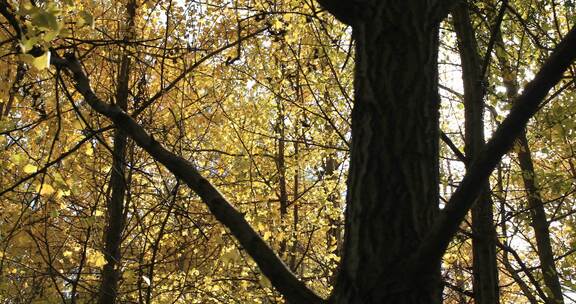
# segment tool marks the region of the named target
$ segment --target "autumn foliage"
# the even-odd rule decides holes
[[[0,273],[0,300],[4,303],[91,303],[107,294],[120,303],[284,303],[285,298],[250,256],[250,249],[238,239],[238,234],[218,217],[219,200],[207,203],[205,197],[215,197],[201,183],[196,188],[166,164],[175,159],[161,159],[149,151],[157,144],[190,165],[226,199],[304,285],[326,300],[334,288],[342,255],[354,92],[355,43],[351,27],[340,22],[314,1],[253,1],[91,0],[18,1],[0,0]],[[574,68],[567,72],[526,129],[528,149],[519,144],[505,156],[490,179],[499,280],[499,294],[501,303],[538,303],[550,298],[543,273],[552,271],[559,281],[567,303],[576,293],[575,161]],[[576,11],[573,1],[511,1],[498,24],[499,1],[475,1],[468,6],[480,53],[487,56],[483,118],[488,139],[512,108],[511,89],[521,92],[572,26]],[[456,36],[450,16],[441,24],[439,62],[442,143],[440,147],[440,208],[444,208],[465,173],[464,138],[464,91]],[[469,303],[473,297],[471,224],[468,217],[450,244],[442,262],[443,296],[445,303]],[[542,269],[534,234],[526,177],[534,180],[543,205],[557,270]],[[534,168],[531,173],[520,167],[517,154],[530,150]],[[116,279],[114,290],[101,287],[107,263]],[[82,72],[97,100],[90,100],[77,73]],[[111,254],[114,244],[107,239],[113,231],[116,226],[118,256]],[[146,132],[145,142],[134,139],[134,124]],[[124,124],[122,116],[112,117],[118,107],[133,120]],[[99,111],[95,102],[111,107]]]

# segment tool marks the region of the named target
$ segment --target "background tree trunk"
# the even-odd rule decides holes
[[[531,218],[531,224],[533,228],[542,274],[549,303],[564,303],[562,290],[554,260],[554,254],[550,238],[549,225],[546,217],[546,213],[540,192],[537,186],[536,179],[532,157],[525,129],[517,139],[517,157],[520,168],[522,172],[522,178],[527,197]],[[517,98],[519,86],[516,77],[516,73],[513,69],[506,54],[502,37],[498,36],[496,47],[500,48],[498,55],[498,59],[501,66],[501,71],[508,99],[511,102]]]
[[[473,160],[479,155],[484,145],[484,122],[483,118],[484,110],[485,78],[482,74],[482,61],[466,3],[462,3],[455,8],[452,13],[454,28],[456,32],[461,60],[464,91],[465,121],[465,152],[468,160]],[[482,193],[471,209],[472,221],[473,277],[474,300],[478,304],[490,304],[499,303],[499,291],[498,270],[496,248],[496,234],[493,217],[493,204],[490,194],[489,180],[485,180]]]
[[[115,130],[114,137],[113,159],[110,186],[112,190],[111,196],[107,203],[107,223],[104,234],[105,242],[104,255],[105,253],[106,263],[103,268],[99,294],[99,304],[111,304],[116,303],[118,289],[119,271],[118,267],[121,257],[121,250],[122,234],[124,230],[124,205],[127,186],[127,182],[125,177],[126,159],[127,135],[125,131],[119,128]],[[115,99],[116,103],[122,110],[126,111],[128,107],[130,61],[130,56],[125,52],[121,60]],[[130,40],[130,33],[133,29],[136,7],[135,1],[131,0],[127,6],[128,23],[125,36]]]

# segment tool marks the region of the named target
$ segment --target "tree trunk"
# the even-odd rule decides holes
[[[421,303],[432,304],[441,302],[440,261],[431,261],[426,269],[414,269],[399,267],[402,261],[416,251],[428,231],[438,210],[439,194],[439,149],[439,104],[437,71],[438,25],[428,14],[430,7],[423,1],[377,2],[372,8],[362,10],[363,14],[353,26],[356,45],[355,102],[352,114],[352,140],[347,199],[344,251],[342,263],[331,303]]]
[[[328,252],[340,257],[342,241],[342,226],[340,220],[330,217],[329,222],[330,227],[327,233],[327,242]],[[330,153],[328,155],[323,163],[324,173],[324,178],[327,180],[333,181],[337,179],[336,175],[339,164],[336,158],[336,153]],[[341,208],[339,199],[338,190],[333,188],[325,187],[328,194],[326,201],[332,208],[337,209]]]
[[[127,137],[125,130],[119,128],[115,130],[114,137],[113,159],[110,186],[112,190],[111,196],[107,203],[107,225],[104,233],[105,243],[104,253],[106,261],[102,271],[102,275],[99,293],[99,303],[104,304],[111,304],[116,303],[118,291],[119,270],[118,267],[121,256],[121,250],[122,235],[124,228],[124,202],[127,186],[125,177]],[[128,106],[129,84],[130,58],[129,54],[124,54],[121,62],[118,77],[118,81],[115,99],[117,104],[122,110],[126,111]],[[127,7],[127,11],[129,19],[128,26],[128,32],[133,30],[136,6],[135,1],[130,1]],[[129,37],[131,34],[125,34]]]
[[[518,157],[525,189],[527,193],[531,217],[531,224],[534,230],[535,237],[542,274],[546,288],[545,288],[548,298],[547,303],[554,304],[559,304],[564,303],[563,299],[563,295],[556,268],[554,258],[554,254],[550,238],[549,226],[540,193],[536,185],[534,168],[530,150],[525,132],[518,138],[518,144],[519,148]]]
[[[484,123],[483,118],[484,110],[485,78],[482,74],[482,62],[470,18],[467,5],[463,3],[455,8],[452,13],[454,28],[456,32],[461,60],[464,91],[465,119],[465,152],[468,160],[474,160],[480,153],[484,145]],[[498,270],[496,248],[496,234],[493,217],[493,204],[490,194],[489,180],[485,180],[482,193],[471,209],[473,237],[472,241],[473,257],[473,280],[474,298],[476,304],[492,304],[499,303],[499,291]],[[470,162],[466,162],[468,168]]]
[[[278,255],[285,260],[287,260],[286,251],[287,253],[287,240],[288,220],[288,208],[289,202],[286,171],[286,157],[285,153],[286,147],[285,148],[286,139],[285,110],[281,100],[277,100],[277,108],[278,114],[275,126],[275,132],[278,138],[277,141],[277,152],[276,150],[275,160],[278,177],[278,188],[279,192],[278,194],[280,218],[280,224],[283,232],[279,248]]]
[[[507,216],[508,211],[506,206],[507,202],[505,196],[502,168],[500,164],[497,172],[496,187],[495,192],[502,194],[496,198],[498,198],[500,207],[500,223],[499,223],[501,230],[502,245],[507,246],[508,242],[508,229],[507,225],[508,221]],[[528,300],[530,304],[537,304],[538,302],[534,294],[535,293],[528,285],[518,273],[518,272],[512,265],[510,261],[510,256],[508,250],[502,250],[502,263],[508,273],[517,284],[524,295]]]
[[[530,210],[531,222],[534,232],[542,274],[546,288],[547,299],[547,303],[562,304],[564,303],[562,290],[555,264],[554,255],[550,238],[549,225],[546,217],[546,213],[542,199],[536,183],[536,175],[529,145],[527,138],[526,130],[523,130],[518,138],[517,145],[517,157],[519,164]],[[511,101],[516,99],[518,95],[518,85],[515,72],[512,68],[505,51],[503,47],[504,43],[501,36],[499,36],[497,45],[501,50],[498,57],[501,66],[502,76],[509,100]]]
[[[107,225],[104,233],[105,241],[105,246],[104,251],[106,262],[103,268],[99,296],[99,303],[116,303],[117,289],[119,275],[117,267],[119,263],[121,256],[120,248],[122,239],[122,233],[124,229],[124,200],[127,186],[125,176],[125,161],[127,141],[127,136],[125,131],[117,128],[114,135],[113,162],[110,183],[112,190],[111,196],[107,203]]]

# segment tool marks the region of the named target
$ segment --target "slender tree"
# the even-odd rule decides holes
[[[536,246],[543,278],[549,303],[564,303],[562,290],[555,263],[554,254],[550,237],[549,224],[547,219],[546,212],[541,194],[537,185],[537,175],[534,169],[534,165],[531,150],[528,141],[526,129],[524,129],[518,137],[516,144],[516,154],[519,166],[522,172],[522,179],[527,196],[528,206],[530,209],[531,223],[536,241]],[[496,47],[500,50],[497,57],[501,67],[501,74],[506,90],[507,97],[512,101],[516,99],[518,95],[519,86],[513,69],[504,47],[502,36],[498,35],[496,42]]]
[[[468,160],[472,160],[481,152],[484,145],[484,97],[487,86],[486,78],[482,71],[483,61],[480,54],[468,8],[466,2],[456,6],[452,12],[453,24],[458,40],[458,46],[461,60],[464,89],[465,123],[465,151]],[[482,192],[477,201],[473,206],[471,211],[472,221],[473,277],[474,297],[476,303],[499,303],[499,291],[498,270],[496,248],[496,232],[494,222],[493,210],[494,206],[490,194],[489,180],[484,183]],[[484,60],[488,60],[491,54],[487,54]],[[468,167],[471,162],[467,162]]]
[[[99,303],[116,303],[118,292],[118,284],[120,276],[121,246],[125,223],[125,198],[127,193],[128,183],[126,176],[126,154],[128,142],[128,138],[126,132],[121,129],[116,129],[114,136],[113,158],[110,181],[111,195],[107,203],[107,223],[105,233],[104,231],[105,245],[104,252],[106,260],[106,264],[103,268],[100,288],[99,293]],[[131,59],[129,54],[125,50],[119,65],[115,102],[124,111],[128,110],[128,106],[131,65]],[[136,11],[136,0],[129,0],[126,6],[127,23],[125,27],[120,29],[124,40],[128,42],[129,40],[134,38],[134,30]]]

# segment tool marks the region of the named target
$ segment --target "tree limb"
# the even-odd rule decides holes
[[[348,25],[352,25],[357,17],[356,16],[359,9],[358,0],[317,0],[318,3],[327,11],[339,20],[339,21]]]
[[[439,0],[437,5],[437,9],[435,11],[435,16],[437,17],[437,21],[440,21],[444,19],[453,8],[461,2],[464,0]]]
[[[532,81],[527,84],[523,93],[514,101],[514,105],[509,114],[496,131],[479,156],[471,165],[458,188],[453,194],[446,207],[441,213],[428,236],[411,261],[423,267],[432,265],[441,259],[450,241],[457,231],[459,226],[481,190],[482,182],[488,178],[501,159],[504,154],[508,152],[513,145],[514,141],[526,126],[530,118],[539,110],[540,106],[550,89],[560,81],[563,74],[576,58],[576,28],[573,28],[565,37],[545,63]]]
[[[469,163],[468,162],[468,159],[458,148],[448,136],[445,132],[441,131],[440,134],[440,138],[451,150],[457,158],[465,164]]]
[[[12,11],[9,10],[13,10],[12,6],[5,0],[1,0],[0,3],[0,14],[5,17],[10,25],[16,32],[16,36],[19,40],[22,36],[22,30],[18,21],[16,18],[15,13],[14,15]]]
[[[115,105],[106,104],[99,99],[91,88],[89,80],[80,63],[74,56],[69,54],[64,59],[55,52],[51,60],[52,64],[69,72],[75,87],[83,96],[88,104],[97,112],[107,117],[128,134],[137,144],[168,169],[178,178],[184,181],[202,200],[208,207],[217,220],[224,224],[236,238],[242,246],[250,255],[275,288],[291,303],[323,303],[324,301],[311,290],[292,273],[260,236],[256,232],[245,219],[243,214],[234,208],[212,184],[201,175],[192,163],[166,149],[144,130],[132,117]]]

